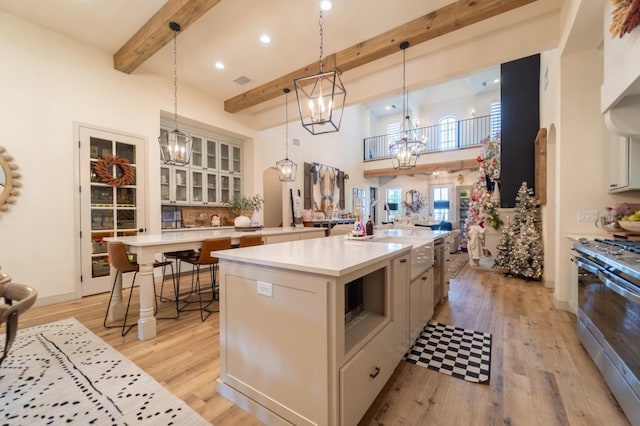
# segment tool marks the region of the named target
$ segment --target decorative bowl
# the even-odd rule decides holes
[[[635,221],[619,220],[618,223],[623,229],[629,232],[636,233],[640,233],[640,221]]]

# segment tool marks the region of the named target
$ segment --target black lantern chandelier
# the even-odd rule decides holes
[[[394,169],[409,169],[415,167],[420,153],[424,149],[425,144],[419,137],[418,131],[414,127],[411,122],[409,114],[408,101],[408,95],[406,89],[406,50],[409,46],[409,42],[405,41],[400,44],[403,54],[403,120],[400,131],[397,137],[390,146],[390,150]]]
[[[184,133],[178,130],[177,123],[177,34],[181,29],[180,25],[175,22],[170,22],[168,27],[174,32],[173,55],[174,81],[174,130],[170,131],[163,130],[158,138],[161,150],[161,154],[162,162],[166,164],[177,165],[186,165],[190,162],[192,144],[191,143],[192,139]]]
[[[323,72],[323,11],[320,7],[319,23],[320,31],[320,49],[319,72],[313,75],[296,79],[294,81],[298,105],[302,126],[314,135],[339,131],[346,97],[346,91],[337,70]]]
[[[278,171],[278,177],[280,181],[287,182],[291,182],[295,181],[296,174],[297,170],[297,164],[288,158],[288,94],[291,90],[288,88],[283,89],[285,96],[285,158],[282,160],[276,162],[276,166]]]

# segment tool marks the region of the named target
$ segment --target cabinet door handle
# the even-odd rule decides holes
[[[374,378],[377,377],[380,371],[380,367],[375,366],[374,370],[371,374],[370,372],[370,378]]]
[[[406,263],[407,262],[406,258],[402,258],[400,261],[400,263]]]

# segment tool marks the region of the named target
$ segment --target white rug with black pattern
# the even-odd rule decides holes
[[[20,330],[8,355],[0,368],[0,425],[54,425],[71,423],[81,425],[205,425],[209,424],[186,404],[76,320],[69,319]],[[4,336],[0,336],[0,347],[4,348]]]
[[[478,383],[488,383],[490,378],[491,350],[491,334],[456,327],[429,321],[412,347],[405,355],[406,361],[435,371],[468,381]]]

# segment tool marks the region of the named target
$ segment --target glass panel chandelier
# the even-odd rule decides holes
[[[406,50],[409,46],[409,42],[405,41],[400,44],[403,54],[403,120],[400,131],[390,147],[390,151],[392,156],[393,169],[410,169],[415,167],[420,153],[424,148],[425,144],[419,136],[418,132],[411,123],[408,106],[408,94],[406,90]]]
[[[163,130],[158,138],[161,150],[161,154],[162,162],[166,164],[186,166],[190,161],[192,145],[191,144],[192,139],[184,133],[178,130],[177,123],[177,34],[181,29],[180,25],[174,22],[170,22],[169,25],[174,34],[173,55],[174,79],[174,130],[170,131]]]
[[[323,72],[323,11],[320,7],[319,21],[320,33],[320,49],[319,72],[313,75],[296,79],[294,81],[298,105],[301,121],[304,128],[314,135],[339,131],[346,97],[346,91],[337,70]]]
[[[278,171],[278,177],[280,181],[287,182],[294,182],[297,170],[297,164],[288,158],[288,94],[291,90],[288,88],[283,89],[285,96],[285,159],[276,162],[276,166]]]

